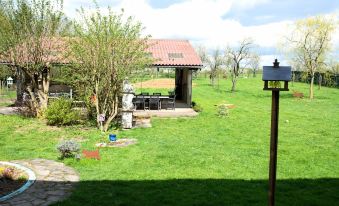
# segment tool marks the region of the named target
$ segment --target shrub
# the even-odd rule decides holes
[[[72,140],[66,140],[68,141],[63,141],[58,144],[57,148],[60,153],[62,159],[69,157],[74,157],[80,150],[80,146],[76,141]]]
[[[60,98],[52,102],[48,107],[46,111],[46,117],[48,126],[49,125],[55,125],[59,126],[66,125],[70,125],[78,122],[80,118],[80,115],[78,111],[72,110],[72,101],[64,98]]]
[[[225,117],[229,116],[229,109],[228,105],[224,104],[220,104],[219,106],[218,104],[217,110],[218,116],[221,117]]]
[[[204,109],[200,106],[202,105],[197,104],[196,102],[192,101],[192,107],[194,111],[198,112],[202,112],[203,110]]]

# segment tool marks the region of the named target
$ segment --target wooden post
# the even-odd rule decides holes
[[[278,127],[279,107],[279,92],[277,89],[276,91],[272,91],[272,99],[271,120],[271,130],[270,149],[270,153],[269,174],[269,206],[274,206],[275,204],[275,195],[276,175],[277,155],[278,134]]]

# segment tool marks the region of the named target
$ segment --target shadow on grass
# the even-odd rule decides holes
[[[79,183],[76,189],[69,199],[57,205],[267,205],[267,180],[238,180],[216,179],[174,179],[170,180],[152,180],[144,181],[140,180],[112,181],[83,181]],[[276,201],[277,205],[336,205],[339,203],[339,178],[328,178],[326,179],[299,179],[279,180],[277,183]],[[114,170],[111,174],[114,175]]]
[[[267,205],[267,191],[268,185],[267,180],[239,180],[217,179],[172,179],[170,180],[124,180],[82,181],[77,183],[62,181],[57,182],[49,181],[37,181],[25,192],[5,202],[0,202],[0,205],[19,205],[34,202],[39,202],[44,205],[44,204],[75,206],[113,206],[126,205],[130,206],[161,205],[214,205]],[[277,181],[276,198],[276,205],[294,205],[298,206],[305,205],[309,206],[313,205],[330,206],[338,205],[339,201],[339,178],[324,178],[322,179],[295,179],[281,180]],[[70,189],[75,186],[71,195]],[[114,171],[110,174],[114,177]],[[55,202],[64,199],[60,202]]]

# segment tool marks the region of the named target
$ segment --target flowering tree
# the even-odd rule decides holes
[[[97,124],[103,131],[107,131],[112,121],[118,114],[118,107],[120,103],[120,95],[122,91],[123,81],[126,77],[133,75],[138,70],[144,69],[147,64],[151,63],[150,56],[144,51],[147,47],[147,37],[142,37],[141,32],[143,28],[140,22],[135,23],[131,17],[124,21],[123,12],[117,15],[110,8],[107,16],[102,16],[98,5],[94,14],[88,14],[82,8],[79,12],[81,19],[73,25],[76,37],[71,43],[72,56],[77,69],[73,72],[80,76],[82,88],[86,88],[86,92],[90,95],[96,111],[97,120]]]

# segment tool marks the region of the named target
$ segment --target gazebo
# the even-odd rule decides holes
[[[203,67],[202,61],[195,51],[191,45],[188,40],[182,40],[156,39],[148,40],[149,44],[149,48],[147,50],[152,56],[155,60],[152,66],[158,68],[170,68],[175,69],[175,92],[177,100],[181,101],[185,103],[190,106],[192,101],[192,71],[197,70]]]

